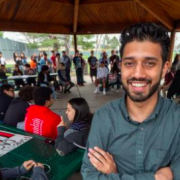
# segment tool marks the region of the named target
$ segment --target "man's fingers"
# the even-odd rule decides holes
[[[89,155],[90,153],[88,155],[89,157],[89,159],[93,166],[98,170],[99,170],[99,167],[103,167],[103,164],[91,154],[92,155]]]
[[[102,155],[104,154],[101,154],[95,150],[90,148],[89,151],[94,157],[104,164],[106,164],[106,158]]]
[[[111,155],[98,147],[96,146],[95,145],[94,149],[103,156],[106,161],[108,161],[112,160],[109,155]]]

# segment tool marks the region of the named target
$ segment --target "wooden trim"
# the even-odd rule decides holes
[[[79,8],[79,0],[75,0],[74,11],[74,18],[73,31],[75,34],[77,31],[78,20]]]
[[[0,0],[0,4],[6,1],[8,0]]]
[[[3,31],[9,31],[26,32],[43,33],[61,34],[72,34],[72,30],[71,27],[59,25],[54,24],[34,23],[33,24],[29,22],[20,22],[8,21],[4,21],[0,20],[0,30]]]
[[[124,23],[122,24],[102,24],[98,25],[92,24],[94,25],[79,26],[78,29],[77,34],[103,34],[114,33],[118,33],[122,32],[123,29],[133,24],[134,23],[130,24],[132,23]]]
[[[114,3],[129,2],[133,2],[133,0],[102,0],[104,1],[100,0],[82,0],[80,4],[80,6],[93,5],[107,4],[111,3],[110,4]]]
[[[169,57],[168,61],[170,62],[170,67],[172,63],[173,53],[175,41],[175,37],[176,33],[177,32],[173,31],[171,33],[171,44],[169,53]]]
[[[172,30],[173,30],[173,21],[161,8],[161,7],[156,5],[155,1],[149,0],[134,0],[136,3],[146,10],[156,18],[169,29]]]

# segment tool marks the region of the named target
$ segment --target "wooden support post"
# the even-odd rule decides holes
[[[75,33],[74,36],[74,49],[76,53],[77,47],[77,37]]]
[[[173,53],[175,41],[175,37],[176,33],[177,32],[173,31],[171,33],[171,43],[169,55],[169,59],[168,59],[170,63],[170,67],[172,63]]]

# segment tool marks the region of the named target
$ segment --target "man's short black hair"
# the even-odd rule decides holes
[[[25,64],[25,68],[26,67],[30,68],[30,64]]]
[[[60,53],[56,53],[56,56],[60,56]]]
[[[3,84],[0,88],[0,92],[3,93],[4,93],[4,89],[5,90],[9,91],[10,89],[14,89],[14,87],[12,85],[8,84]]]
[[[47,87],[39,87],[35,89],[33,93],[33,97],[35,105],[37,105],[44,106],[46,102],[47,101],[51,99],[51,95],[53,92],[51,88]]]
[[[19,96],[25,101],[29,101],[33,100],[33,95],[34,87],[30,86],[25,86],[21,88],[19,92]]]
[[[162,49],[162,55],[163,63],[165,63],[168,59],[170,44],[170,39],[167,30],[161,26],[158,25],[154,23],[138,23],[127,28],[122,32],[120,40],[121,46],[120,51],[121,57],[122,59],[124,49],[126,44],[131,42],[134,41],[142,42],[145,41],[149,41],[151,42],[160,44]]]

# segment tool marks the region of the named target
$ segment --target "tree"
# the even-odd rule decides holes
[[[93,49],[96,41],[94,39],[93,41],[94,35],[80,35],[78,36],[77,37],[77,44],[84,50],[89,50]]]
[[[110,41],[111,50],[112,49],[117,49],[117,48],[119,45],[119,39],[118,41],[117,37],[114,36]]]
[[[3,37],[3,31],[0,31],[0,37]]]

